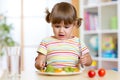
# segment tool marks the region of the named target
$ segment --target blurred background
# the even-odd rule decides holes
[[[82,41],[83,39],[90,51],[90,53],[93,59],[93,63],[92,64],[89,68],[96,69],[103,67],[106,69],[111,69],[116,71],[120,71],[120,51],[119,47],[120,43],[120,19],[119,21],[120,13],[120,5],[120,0],[0,0],[0,37],[7,37],[7,41],[5,40],[1,41],[0,45],[2,45],[4,41],[9,46],[11,46],[17,43],[17,44],[21,46],[22,50],[22,69],[25,70],[35,70],[34,64],[35,58],[37,55],[36,51],[38,47],[39,44],[43,38],[49,36],[53,34],[51,27],[51,24],[46,23],[45,18],[46,14],[45,13],[45,9],[48,8],[50,12],[51,10],[54,5],[55,4],[59,2],[67,2],[71,3],[76,7],[78,14],[78,16],[83,18],[83,22],[79,30],[74,30],[73,34],[78,37],[81,37]],[[3,60],[1,59],[0,59],[0,63],[2,63],[3,64],[1,70],[6,65],[5,62],[1,62]],[[3,33],[5,29],[5,34],[1,34],[3,30]],[[4,56],[4,54],[0,55],[0,56]],[[10,37],[8,39],[7,35],[8,36]],[[7,25],[2,25],[5,24]]]
[[[37,56],[36,49],[37,51],[38,46],[42,39],[53,34],[51,27],[51,24],[48,24],[45,20],[45,16],[46,16],[45,12],[46,8],[48,8],[50,12],[52,8],[56,3],[61,2],[67,2],[72,3],[72,1],[79,1],[77,0],[0,0],[0,23],[3,24],[5,23],[7,26],[6,28],[9,29],[10,32],[8,32],[9,37],[13,39],[12,40],[18,44],[22,47],[22,66],[23,70],[33,70],[35,69],[34,66],[35,57]],[[3,61],[2,63],[4,64],[3,66],[6,66]],[[6,27],[4,25],[3,28],[5,28]],[[0,28],[1,31],[4,30]],[[0,43],[1,45],[2,43],[2,42]],[[12,44],[11,41],[10,44]]]

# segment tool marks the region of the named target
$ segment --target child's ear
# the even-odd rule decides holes
[[[77,19],[74,23],[74,27],[79,28],[78,26],[78,22]]]
[[[72,24],[75,26],[77,26],[77,21],[76,21]]]

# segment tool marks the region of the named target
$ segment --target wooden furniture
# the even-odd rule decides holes
[[[39,74],[35,71],[23,71],[21,75],[21,79],[14,79],[17,80],[115,80],[113,79],[118,80],[120,79],[120,75],[119,77],[120,73],[120,72],[118,72],[111,70],[107,70],[106,73],[107,74],[103,77],[98,77],[96,74],[96,77],[94,78],[89,78],[87,74],[88,71],[84,71],[83,73],[77,75],[63,76],[51,76],[41,75]],[[0,80],[8,80],[6,78],[6,74],[4,74],[4,75]],[[97,73],[97,71],[95,72]]]
[[[71,0],[71,2],[76,9],[77,13],[77,16],[80,17],[80,4],[79,6],[80,2],[79,0]],[[73,35],[77,37],[80,37],[80,28],[75,27],[73,31]]]

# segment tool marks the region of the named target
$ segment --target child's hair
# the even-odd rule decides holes
[[[47,13],[46,20],[49,24],[50,23],[54,24],[59,23],[62,21],[64,21],[64,23],[65,25],[75,23],[73,22],[77,22],[77,24],[78,28],[81,24],[81,20],[83,20],[81,18],[77,18],[77,13],[75,7],[69,3],[65,2],[60,2],[62,3],[57,3],[53,8],[51,12],[51,14],[48,10],[47,8],[46,13]]]

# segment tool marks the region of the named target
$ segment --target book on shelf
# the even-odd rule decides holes
[[[89,17],[89,13],[87,12],[84,13],[84,17],[85,21],[84,19],[85,23],[85,30],[90,30],[90,24],[89,20],[90,22]]]
[[[91,30],[97,30],[98,26],[98,14],[96,13],[91,12],[93,13],[90,12],[87,12],[87,10],[84,14],[85,24],[85,30],[88,30],[86,31]]]

